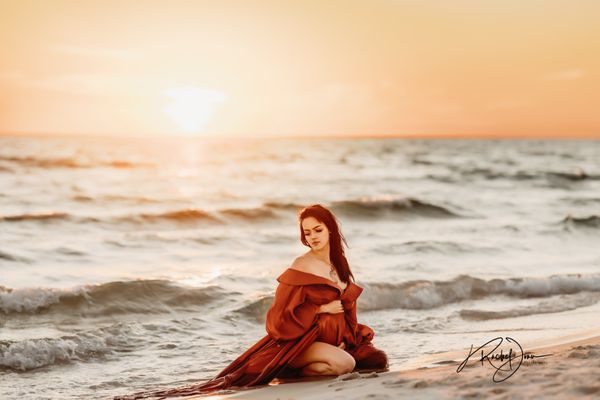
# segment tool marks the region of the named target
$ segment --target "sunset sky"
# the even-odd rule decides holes
[[[455,0],[275,1],[118,1],[0,0],[0,132],[133,135],[264,136],[396,136],[435,135],[600,137],[600,1]]]

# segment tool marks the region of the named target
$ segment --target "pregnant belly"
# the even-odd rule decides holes
[[[344,333],[346,322],[345,323],[344,313],[330,314],[324,313],[320,315],[318,324],[319,326],[319,332],[316,340],[337,346],[341,343]]]

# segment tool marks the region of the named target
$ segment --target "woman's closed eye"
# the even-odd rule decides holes
[[[307,236],[310,236],[311,233],[309,232],[305,232],[306,237]],[[322,228],[321,230],[316,230],[317,234],[318,233],[322,232]]]

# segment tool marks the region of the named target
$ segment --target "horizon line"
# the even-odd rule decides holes
[[[415,133],[393,134],[294,134],[275,135],[271,134],[242,135],[220,134],[200,134],[196,135],[188,134],[163,133],[159,134],[129,134],[107,133],[80,133],[58,132],[0,132],[0,137],[63,137],[94,138],[110,138],[177,139],[243,139],[316,139],[337,139],[341,140],[348,139],[478,139],[501,140],[600,140],[600,133],[566,134],[550,134],[546,135],[517,133],[493,134],[480,133],[476,134],[464,133]]]

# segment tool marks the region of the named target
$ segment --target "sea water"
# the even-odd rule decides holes
[[[277,285],[276,278],[308,249],[300,243],[297,210],[318,202],[335,212],[349,247],[345,251],[357,282],[364,290],[357,303],[359,321],[375,329],[374,344],[388,353],[392,370],[422,355],[481,344],[497,336],[509,335],[518,340],[536,340],[600,326],[600,141],[341,139],[242,139],[31,137],[0,137],[0,398],[103,398],[144,390],[185,385],[209,379],[266,334],[263,321]]]

